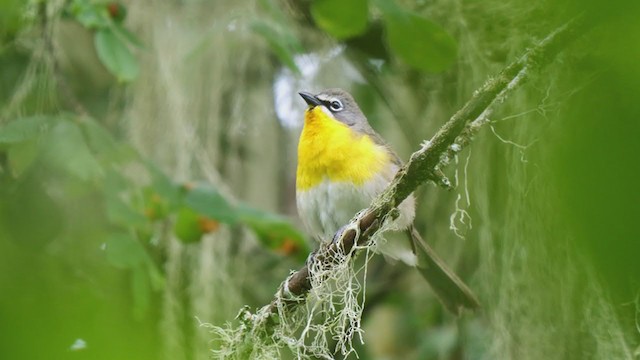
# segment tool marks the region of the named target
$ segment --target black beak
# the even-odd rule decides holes
[[[322,105],[322,102],[316,97],[310,93],[306,92],[299,92],[299,94],[311,108],[317,106]]]

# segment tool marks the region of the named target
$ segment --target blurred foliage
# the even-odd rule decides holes
[[[139,72],[138,62],[130,50],[131,47],[142,47],[142,43],[135,35],[121,25],[126,16],[126,7],[120,3],[85,0],[71,0],[65,10],[65,15],[74,19],[88,29],[95,31],[94,37],[95,47],[99,58],[106,68],[121,82],[129,82],[135,80]]]
[[[36,67],[35,78],[25,77],[29,68],[29,57],[12,39],[21,32],[38,26],[40,18],[29,19],[22,15],[29,10],[46,17],[38,4],[4,3],[1,61],[7,64],[2,80],[2,102],[5,116],[0,123],[0,250],[3,260],[0,266],[0,315],[3,331],[28,319],[58,324],[59,335],[53,336],[24,323],[23,328],[0,341],[0,357],[37,359],[47,353],[47,358],[65,358],[77,351],[93,358],[156,358],[153,337],[158,321],[150,312],[158,312],[158,298],[165,287],[166,272],[162,254],[164,229],[171,226],[178,239],[186,243],[200,243],[204,236],[219,231],[221,226],[236,228],[243,226],[254,231],[264,248],[301,263],[310,251],[305,239],[288,219],[240,203],[236,204],[224,198],[210,183],[181,184],[170,178],[152,162],[143,157],[114,131],[86,113],[75,113],[62,109],[53,87],[42,87],[41,83],[68,86],[55,71],[59,65]],[[126,9],[123,4],[73,0],[52,17],[53,21],[64,18],[77,21],[93,34],[95,51],[104,66],[120,83],[133,81],[138,77],[139,65],[132,48],[142,48],[142,42],[123,25]],[[49,347],[33,347],[24,341],[48,338]],[[28,85],[26,97],[16,97],[16,92],[24,84]],[[93,330],[79,325],[94,320],[99,328]],[[11,115],[18,101],[19,113],[35,114],[31,116]],[[33,311],[32,306],[42,306],[48,303],[50,308]],[[142,327],[147,336],[134,335]],[[48,107],[38,99],[50,98]],[[65,303],[77,310],[65,311]],[[117,327],[109,328],[109,322],[117,322]],[[87,317],[92,311],[103,314]],[[111,341],[120,342],[114,350]]]
[[[73,214],[61,215],[60,210],[69,199],[53,199],[47,192],[53,187],[66,194],[71,190],[67,187],[79,187],[81,193],[93,193],[101,198],[108,223],[104,229],[107,239],[104,243],[107,258],[114,267],[132,270],[132,287],[136,306],[133,311],[141,318],[148,308],[150,292],[162,290],[163,276],[145,248],[153,248],[154,224],[177,216],[174,233],[186,243],[198,242],[206,234],[216,231],[219,223],[230,225],[243,224],[254,230],[267,248],[304,260],[309,250],[303,237],[286,219],[245,206],[234,207],[210,185],[183,186],[172,181],[152,164],[142,159],[133,148],[118,141],[93,119],[78,117],[70,113],[52,116],[36,116],[12,120],[0,129],[0,148],[7,157],[7,171],[2,178],[4,196],[8,198],[2,220],[13,242],[43,245],[62,235],[62,223],[73,221]],[[146,176],[150,181],[139,181]],[[41,181],[33,181],[35,175]]]
[[[457,44],[455,40],[444,28],[419,14],[401,7],[393,1],[387,0],[376,0],[372,2],[382,14],[386,35],[385,39],[388,47],[398,57],[412,67],[419,70],[430,72],[441,72],[447,70],[454,62],[457,52]],[[369,12],[367,0],[350,1],[346,2],[334,0],[321,0],[312,2],[311,13],[317,26],[338,39],[344,40],[362,35],[367,31],[368,27]]]
[[[251,24],[251,28],[254,33],[264,38],[271,50],[277,57],[280,62],[296,74],[300,76],[300,72],[294,60],[295,55],[303,53],[303,47],[298,38],[294,35],[295,31],[290,20],[280,7],[271,0],[261,0],[260,3],[261,10],[265,12],[266,16],[252,19]]]
[[[311,6],[311,12],[314,20],[318,26],[328,33],[339,39],[346,39],[361,34],[366,30],[368,22],[368,0],[356,0],[346,3],[339,0],[319,0],[313,2]]]

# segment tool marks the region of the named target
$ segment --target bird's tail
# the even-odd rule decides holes
[[[459,315],[464,308],[473,310],[479,308],[480,305],[475,295],[459,277],[454,273],[425,241],[421,237],[415,228],[412,226],[406,231],[413,246],[418,261],[416,267],[429,284],[437,296],[446,308],[454,314]]]

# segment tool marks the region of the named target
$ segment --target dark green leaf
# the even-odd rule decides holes
[[[264,246],[277,252],[290,256],[294,256],[300,260],[304,260],[310,251],[307,243],[301,232],[291,224],[289,220],[281,216],[253,208],[242,203],[237,209],[237,212],[239,220],[254,231]]]
[[[109,29],[101,29],[96,32],[94,39],[96,50],[99,58],[108,70],[122,82],[128,82],[133,80],[138,76],[139,70],[138,62],[124,42]]]
[[[86,180],[93,179],[101,175],[102,170],[98,162],[87,145],[80,129],[76,124],[69,121],[62,121],[55,126],[47,135],[46,141],[43,144],[43,155],[49,164],[56,168],[61,169],[82,180]]]
[[[222,223],[233,224],[238,220],[234,209],[219,192],[209,185],[199,185],[187,193],[185,197],[185,204],[192,209],[199,213]]]
[[[105,248],[107,259],[113,266],[123,269],[136,267],[144,263],[147,256],[145,249],[141,244],[127,233],[112,233],[107,240]]]
[[[434,72],[440,72],[449,68],[455,60],[457,55],[457,43],[453,37],[439,25],[415,13],[404,10],[389,2],[383,1],[377,2],[383,12],[386,29],[386,40],[392,52],[409,65],[421,71]]]
[[[44,116],[32,116],[34,117],[29,117],[12,121],[0,128],[0,145],[15,144],[27,140],[35,138],[47,131],[55,119]]]
[[[311,6],[311,13],[316,24],[322,29],[331,35],[338,39],[345,39],[362,34],[366,30],[368,22],[368,5],[367,0],[351,0],[347,1],[339,0],[314,0]]]

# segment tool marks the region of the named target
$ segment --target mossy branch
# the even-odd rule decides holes
[[[255,314],[245,311],[240,315],[245,324],[251,323],[248,330],[252,334],[270,334],[270,328],[277,323],[277,315],[283,311],[293,311],[295,307],[305,302],[307,294],[311,289],[310,266],[320,264],[328,269],[337,265],[339,261],[349,261],[352,257],[343,255],[357,251],[359,246],[366,246],[375,232],[379,230],[387,216],[393,216],[395,207],[399,204],[420,185],[429,180],[447,188],[451,186],[440,169],[448,164],[450,158],[469,144],[482,125],[488,122],[488,117],[496,105],[504,101],[509,93],[523,83],[533,71],[539,70],[551,62],[559,52],[583,32],[584,21],[579,18],[568,22],[554,31],[494,77],[489,79],[481,88],[474,93],[470,100],[443,125],[436,134],[411,156],[410,160],[401,168],[390,185],[368,208],[355,217],[335,235],[333,241],[322,244],[318,250],[310,255],[305,266],[290,275],[281,285],[272,302]]]

